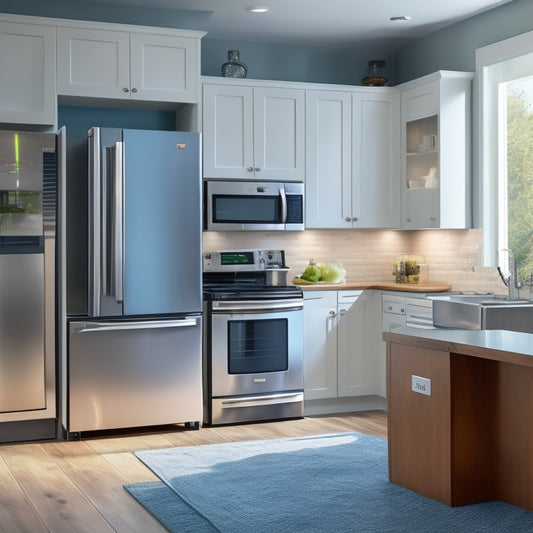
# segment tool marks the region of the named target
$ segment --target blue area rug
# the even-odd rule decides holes
[[[143,451],[136,454],[162,481],[124,485],[126,489],[171,532],[275,533],[280,532],[365,532],[432,532],[533,532],[533,513],[501,502],[493,502],[452,508],[388,482],[387,440],[356,433],[345,433],[298,438],[254,441]]]

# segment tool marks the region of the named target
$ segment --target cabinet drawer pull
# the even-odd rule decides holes
[[[123,92],[127,93],[128,91],[129,93],[129,89],[126,87],[124,87],[123,90]]]
[[[132,88],[132,93],[136,93],[137,91],[137,89],[136,88]]]

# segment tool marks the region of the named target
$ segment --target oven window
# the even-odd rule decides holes
[[[275,196],[239,195],[237,196],[231,195],[213,195],[213,208],[214,218],[213,222],[220,223],[281,223],[281,204],[279,195]]]
[[[228,374],[241,374],[284,371],[288,370],[288,319],[278,319],[238,320],[228,322]]]

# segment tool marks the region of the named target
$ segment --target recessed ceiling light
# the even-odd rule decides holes
[[[394,17],[390,17],[390,21],[397,22],[401,22],[410,20],[412,18],[409,16],[392,16]]]
[[[268,12],[270,8],[266,6],[248,6],[244,9],[246,10],[253,13],[261,13]]]

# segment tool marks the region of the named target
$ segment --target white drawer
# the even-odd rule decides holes
[[[384,295],[382,298],[382,312],[389,313],[401,315],[406,315],[406,305],[405,298],[403,297]]]

